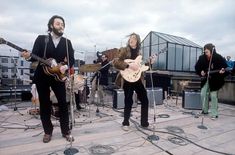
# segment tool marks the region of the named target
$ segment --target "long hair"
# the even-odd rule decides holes
[[[135,35],[137,39],[137,50],[140,50],[141,46],[141,42],[140,35],[133,32],[133,33],[130,34],[126,37],[129,37],[127,44],[127,47],[129,47],[130,36],[131,37],[133,35]]]
[[[212,51],[213,51],[213,53],[216,53],[216,49],[215,49],[215,46],[212,43],[208,43],[208,44],[204,45],[204,51],[207,49],[210,51],[210,53],[212,53]],[[214,50],[214,51],[213,51]],[[204,53],[205,54],[205,53]]]
[[[65,22],[63,18],[63,17],[57,15],[53,15],[55,16],[52,16],[48,22],[47,27],[48,25],[48,32],[52,32],[52,31],[51,25],[53,25],[55,19],[58,18],[62,20],[64,24],[64,28],[65,26]]]

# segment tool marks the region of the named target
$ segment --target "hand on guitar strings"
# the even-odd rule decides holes
[[[221,74],[225,73],[225,69],[224,68],[220,68],[222,69],[218,72]]]
[[[68,66],[66,65],[62,65],[60,68],[60,72],[63,74],[65,74],[65,73],[68,68]]]
[[[206,74],[203,69],[201,72],[201,76],[205,76]]]
[[[20,54],[20,56],[27,60],[28,59],[30,58],[30,52],[26,51],[28,50],[23,50]]]
[[[135,63],[129,63],[128,65],[130,66],[128,68],[134,71],[137,71],[139,69],[139,65]]]

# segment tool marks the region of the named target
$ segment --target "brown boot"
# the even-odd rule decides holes
[[[51,140],[52,135],[48,134],[44,134],[43,138],[43,142],[46,143],[50,142]]]

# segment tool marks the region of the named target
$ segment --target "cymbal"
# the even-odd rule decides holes
[[[94,72],[98,71],[101,67],[101,64],[84,64],[86,65],[82,65],[79,69],[80,72]]]

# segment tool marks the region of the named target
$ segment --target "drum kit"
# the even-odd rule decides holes
[[[80,102],[82,103],[86,103],[87,101],[87,92],[89,92],[89,88],[87,88],[87,79],[88,77],[82,74],[74,74],[71,79],[68,78],[65,83],[66,87],[66,99],[68,103],[70,101],[70,97],[71,93],[72,92],[80,95]],[[101,68],[101,64],[87,64],[80,66],[79,71],[81,72],[79,73],[97,72]],[[54,110],[52,113],[53,116],[57,117],[59,117],[55,114],[59,112],[58,111],[57,104],[58,102],[52,90],[50,96],[52,103],[52,109]],[[72,91],[71,91],[71,87],[72,87]],[[71,84],[72,81],[72,85]],[[72,79],[74,80],[71,80]]]

